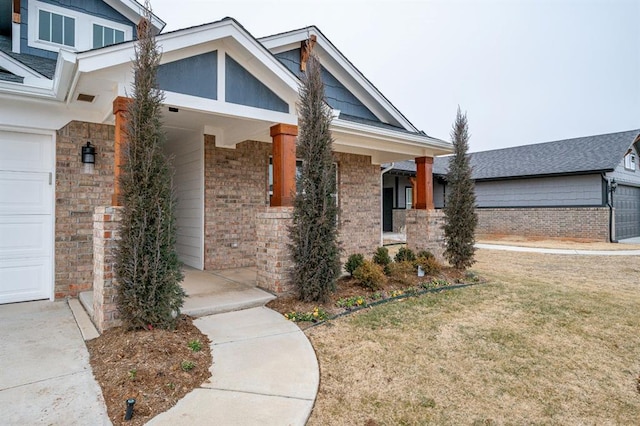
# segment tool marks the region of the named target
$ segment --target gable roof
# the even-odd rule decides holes
[[[640,135],[640,129],[628,131],[599,135],[486,151],[469,154],[470,164],[472,168],[472,179],[477,180],[487,180],[591,173],[614,171],[626,153]],[[446,176],[451,156],[442,156],[434,158],[433,175]],[[394,163],[394,171],[415,173],[416,168],[413,160]]]
[[[366,99],[359,99],[387,126],[400,130],[427,136],[424,132],[419,131],[355,66],[350,60],[346,58],[315,25],[260,38],[257,40],[275,54],[301,47],[299,43],[310,38],[313,34],[317,39],[315,48],[319,55],[322,65],[342,83],[353,87],[358,86],[364,90],[360,95]],[[348,115],[341,114],[340,118],[352,121],[360,122],[362,119]],[[373,120],[365,124],[374,124]]]

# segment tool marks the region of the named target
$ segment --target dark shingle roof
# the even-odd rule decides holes
[[[12,52],[10,37],[6,36],[0,35],[0,51],[5,54],[49,79],[53,79],[55,73],[56,63],[57,61],[53,59],[49,59],[27,54],[19,54]]]
[[[614,170],[640,133],[640,129],[622,132],[577,138],[487,151],[473,153],[469,154],[470,163],[473,170],[472,176],[475,180],[572,174],[601,172]],[[443,156],[434,158],[433,173],[442,176],[446,175],[450,156]],[[394,169],[404,172],[410,171],[415,172],[415,164],[412,160],[394,163]]]
[[[23,83],[24,78],[16,75],[12,73],[1,67],[0,68],[0,80],[5,81],[20,83]]]

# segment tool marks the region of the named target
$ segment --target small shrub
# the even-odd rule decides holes
[[[192,340],[188,343],[188,347],[194,352],[199,352],[202,348],[202,344],[199,340],[195,339],[197,340]]]
[[[409,248],[405,247],[401,247],[398,252],[394,258],[395,262],[413,262],[417,259],[413,251]]]
[[[440,272],[442,268],[442,266],[433,255],[430,257],[419,257],[416,261],[416,265],[421,267],[424,270],[425,274],[434,274]]]
[[[336,303],[336,306],[345,308],[349,309],[355,307],[361,306],[365,304],[366,303],[365,298],[366,297],[360,296],[351,296],[353,297],[343,298],[339,299]]]
[[[434,258],[435,256],[430,251],[424,250],[418,251],[417,258],[422,258],[420,257],[427,258]]]
[[[413,279],[416,275],[416,271],[417,267],[414,263],[406,261],[400,262],[395,262],[389,265],[389,278],[396,284],[403,286],[407,286],[413,284]]]
[[[191,370],[195,367],[195,363],[191,361],[183,361],[181,364],[181,369],[186,372]]]
[[[323,309],[316,306],[312,312],[295,312],[285,313],[284,316],[287,319],[293,322],[316,322],[326,320],[328,317],[328,313]]]
[[[451,284],[447,281],[442,279],[432,279],[432,280],[428,282],[424,282],[420,284],[420,287],[426,290],[427,290],[444,287],[448,286]]]
[[[356,269],[360,266],[361,266],[364,261],[364,257],[361,253],[357,253],[349,256],[347,261],[344,266],[345,271],[351,276],[353,277],[353,274]]]
[[[371,261],[365,260],[361,266],[354,271],[354,278],[356,278],[361,286],[373,290],[377,290],[381,288],[385,281],[385,276],[383,267],[378,264]],[[388,251],[387,256],[388,258]]]
[[[373,256],[373,262],[383,268],[383,273],[389,275],[390,271],[389,265],[391,264],[392,260],[386,247],[378,247],[376,251]]]

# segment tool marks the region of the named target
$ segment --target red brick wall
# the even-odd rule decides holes
[[[205,253],[205,269],[220,269],[252,266],[256,265],[256,219],[258,211],[263,211],[268,204],[268,191],[267,187],[269,154],[271,154],[271,145],[267,143],[248,141],[238,144],[236,149],[231,149],[215,147],[215,136],[205,135]]]
[[[93,280],[93,214],[96,207],[110,205],[113,188],[114,126],[72,121],[56,133],[56,214],[55,233],[55,297],[77,296],[79,292],[91,289]],[[96,162],[93,174],[84,174],[80,156],[81,148],[89,140],[96,148]]]
[[[480,235],[498,234],[503,235],[514,235],[538,237],[591,239],[608,242],[609,234],[609,209],[605,207],[575,208],[514,208],[492,209],[477,209],[479,222],[476,233]]]

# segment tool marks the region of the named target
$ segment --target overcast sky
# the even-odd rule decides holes
[[[468,115],[471,136],[470,151],[476,151],[640,128],[640,0],[516,0],[506,1],[470,0],[463,1],[351,0],[227,0],[151,0],[153,11],[167,23],[167,31],[214,21],[229,15],[238,20],[255,38],[314,25],[418,128],[435,137],[450,140],[450,130],[458,104]]]

